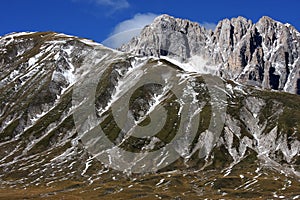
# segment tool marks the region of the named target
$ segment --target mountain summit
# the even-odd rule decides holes
[[[120,50],[141,55],[154,56],[166,56],[188,64],[193,65],[193,71],[218,75],[226,79],[230,79],[245,84],[259,87],[265,89],[272,89],[296,94],[300,94],[300,33],[292,26],[288,24],[283,24],[268,17],[264,16],[256,23],[243,17],[239,17],[231,19],[225,19],[219,22],[214,30],[208,30],[197,23],[165,15],[161,15],[156,18],[153,23],[143,29],[140,35],[132,39],[129,43],[122,46]]]

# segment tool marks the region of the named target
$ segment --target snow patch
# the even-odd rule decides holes
[[[43,56],[45,52],[43,51],[41,51],[41,52],[37,54],[33,57],[31,57],[28,61],[28,63],[29,67],[34,66],[37,62],[41,56]]]
[[[162,179],[155,185],[157,186],[161,185],[165,180],[166,179]]]
[[[80,41],[88,45],[93,46],[104,46],[91,40],[85,39],[81,39]]]
[[[19,33],[14,32],[12,33],[6,34],[5,36],[0,39],[5,39],[9,37],[17,37],[26,35],[30,35],[34,33],[37,33],[35,32],[17,32]]]
[[[85,169],[82,171],[81,176],[82,176],[86,173],[88,169],[92,164],[90,163],[94,160],[91,159],[89,160],[85,163]]]

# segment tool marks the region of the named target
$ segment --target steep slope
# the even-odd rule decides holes
[[[166,59],[145,57],[113,50],[88,40],[55,33],[22,33],[6,35],[0,38],[0,83],[1,101],[0,114],[0,193],[0,197],[11,198],[84,198],[118,199],[163,198],[242,198],[275,197],[298,198],[300,170],[300,114],[299,96],[290,94],[260,90],[252,87],[248,87],[210,75],[188,72]]]
[[[196,23],[186,20],[176,18],[166,15],[161,15],[155,19],[152,24],[144,28],[139,37],[133,38],[129,43],[122,46],[120,50],[141,55],[166,56],[193,65],[193,71],[209,73],[221,76],[227,79],[231,79],[247,85],[258,86],[265,89],[271,89],[300,94],[300,62],[299,58],[300,52],[300,33],[292,26],[288,24],[283,24],[268,17],[263,17],[255,24],[250,20],[241,17],[230,19],[225,19],[219,22],[214,31],[208,30]],[[206,60],[206,66],[199,65],[199,61]]]

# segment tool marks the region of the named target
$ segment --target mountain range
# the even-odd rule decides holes
[[[7,199],[181,199],[285,198],[294,199],[300,198],[300,88],[299,33],[293,26],[275,21],[268,17],[262,17],[256,24],[242,17],[220,20],[215,30],[208,30],[196,23],[162,14],[143,29],[140,35],[118,49],[111,49],[90,40],[53,32],[31,32],[13,33],[0,37],[0,198]]]

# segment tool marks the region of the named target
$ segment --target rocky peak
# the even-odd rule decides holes
[[[237,17],[239,18],[234,18],[230,20],[229,19],[225,19],[219,22],[214,32],[215,37],[221,40],[218,41],[221,42],[225,40],[226,40],[226,42],[232,46],[233,46],[238,43],[246,33],[250,30],[253,25],[251,20],[247,20],[246,18],[242,17]]]
[[[196,71],[211,73],[246,84],[260,87],[266,89],[271,89],[300,94],[300,33],[293,26],[276,21],[269,17],[264,16],[256,23],[243,17],[221,20],[216,27],[214,31],[207,30],[197,23],[182,19],[175,18],[168,15],[161,15],[155,19],[152,24],[144,28],[139,37],[132,39],[129,43],[122,46],[120,50],[137,54],[160,57],[165,56],[184,63],[195,63],[195,57],[201,57],[201,64],[192,68]],[[203,60],[206,61],[203,66]]]
[[[282,26],[283,25],[282,23],[275,20],[267,16],[264,16],[262,17],[258,20],[257,25],[259,27],[265,28],[264,31],[268,30],[269,29],[275,29]]]
[[[161,30],[165,30],[163,31],[170,30],[182,32],[185,34],[187,34],[187,30],[193,28],[200,28],[200,26],[199,24],[195,22],[191,22],[190,20],[185,19],[175,18],[166,14],[164,14],[155,18],[152,24],[151,25],[152,28],[156,28],[161,27]]]

